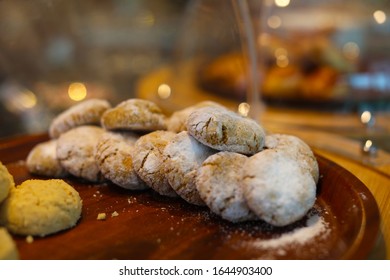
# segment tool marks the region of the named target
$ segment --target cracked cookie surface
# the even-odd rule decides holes
[[[100,182],[104,181],[104,176],[102,175],[95,159],[95,154],[96,146],[100,137],[105,131],[105,130],[100,127],[94,126],[79,126],[61,134],[57,141],[56,154],[61,164],[66,171],[75,176],[92,182]]]
[[[177,197],[178,195],[170,185],[167,178],[166,179],[164,164],[165,166],[165,160],[163,156],[163,151],[167,144],[175,137],[176,133],[168,131],[158,130],[160,131],[155,131],[142,136],[138,139],[134,146],[133,153],[133,161],[134,169],[142,180],[155,191],[162,195],[172,197]]]
[[[132,155],[135,143],[139,137],[138,135],[128,132],[110,132],[106,131],[100,138],[97,144],[96,149],[95,158],[99,168],[104,177],[120,187],[133,190],[141,190],[149,188],[139,177],[135,171],[133,161]]]
[[[257,217],[249,208],[244,197],[243,190],[241,184],[243,167],[248,158],[244,155],[232,152],[219,152],[207,158],[198,170],[196,181],[196,187],[201,197],[205,202],[211,211],[222,217],[224,219],[233,222],[239,222],[258,219]]]
[[[196,179],[197,171],[205,159],[216,152],[216,151],[204,145],[191,136],[187,131],[183,131],[175,135],[175,136],[166,146],[163,153],[166,162],[165,167],[166,176],[171,187],[175,190],[178,195],[188,202],[196,205],[205,206],[204,202],[201,198],[196,188]]]
[[[265,131],[261,126],[252,119],[244,117],[232,111],[223,108],[215,107],[203,107],[196,110],[190,114],[187,120],[187,130],[193,137],[205,145],[217,150],[235,152],[248,155],[254,154],[262,150],[265,142]]]
[[[187,107],[181,110],[176,111],[171,115],[167,121],[167,130],[172,131],[177,133],[182,131],[186,131],[187,129],[187,124],[186,124],[188,116],[195,110],[199,108],[206,107],[219,107],[226,108],[221,105],[221,104],[211,101],[204,101],[200,102],[195,104],[195,105]]]
[[[291,158],[285,150],[267,149],[249,158],[243,168],[243,188],[245,198],[249,207],[258,217],[272,225],[277,226],[284,226],[297,221],[303,217],[314,205],[316,198],[316,184],[312,176],[309,171],[302,168],[297,161]]]
[[[292,159],[296,160],[302,168],[308,170],[311,174],[315,182],[318,183],[319,177],[319,168],[318,163],[310,147],[301,139],[297,137],[292,135],[282,134],[268,134],[265,139],[265,149],[271,149],[282,150],[292,157]]]
[[[135,99],[129,99],[120,103],[116,106],[108,110],[102,115],[101,122],[103,127],[108,130],[126,130],[143,131],[166,130],[166,117],[160,108],[153,102],[146,100],[134,98]]]
[[[100,125],[101,117],[105,111],[112,107],[108,101],[101,99],[89,99],[76,104],[69,108],[60,114],[55,118],[52,121],[49,128],[49,136],[52,138],[57,138],[63,133],[75,127],[83,125]]]

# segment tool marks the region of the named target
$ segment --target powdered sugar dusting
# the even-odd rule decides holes
[[[320,235],[323,238],[329,234],[330,230],[327,223],[317,212],[309,216],[304,226],[287,233],[285,233],[276,238],[269,239],[265,240],[264,239],[258,240],[251,242],[251,246],[264,249],[268,249],[281,248],[281,247],[293,244],[298,244],[302,245],[314,239],[313,238]]]

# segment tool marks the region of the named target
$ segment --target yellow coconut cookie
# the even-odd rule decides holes
[[[15,260],[19,259],[19,255],[18,250],[14,241],[11,236],[6,229],[7,228],[1,228],[0,226],[0,260]]]
[[[78,193],[71,185],[60,179],[51,179],[49,180],[29,180],[25,181],[11,192],[9,196],[0,207],[0,224],[4,225],[9,231],[15,234],[38,236],[44,236],[74,227],[81,216],[82,208],[82,201]]]
[[[8,171],[8,170],[0,161],[0,203],[7,197],[11,189],[13,189],[15,185],[13,177]]]

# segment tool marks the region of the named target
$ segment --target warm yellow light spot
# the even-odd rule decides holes
[[[363,124],[367,124],[371,122],[372,118],[372,115],[370,111],[366,111],[362,112],[362,113],[360,117],[361,121]]]
[[[277,48],[274,53],[274,54],[276,58],[280,56],[287,56],[287,50],[284,48]]]
[[[360,49],[358,45],[354,42],[349,42],[345,44],[344,45],[342,50],[346,58],[350,60],[354,60],[358,58],[360,54]]]
[[[250,105],[248,103],[242,102],[244,103],[240,103],[238,107],[238,113],[243,116],[245,117],[248,116],[250,109]]]
[[[69,86],[68,91],[68,95],[71,100],[76,101],[80,101],[85,99],[87,95],[87,91],[86,87],[83,83],[79,83],[78,82],[74,83],[71,83]]]
[[[262,34],[261,34],[257,37],[257,41],[258,45],[263,46],[265,46],[269,44],[271,40],[271,36],[269,34],[265,33]]]
[[[285,55],[279,55],[276,60],[276,63],[278,67],[283,68],[288,66],[289,64],[289,60],[287,56]]]
[[[369,152],[373,145],[373,142],[370,140],[366,140],[364,144],[363,149],[365,152]]]
[[[378,24],[383,24],[386,20],[386,15],[384,11],[380,10],[376,10],[373,14],[373,16],[375,20]]]
[[[290,0],[275,0],[275,5],[279,7],[286,7],[290,4]]]
[[[157,92],[158,96],[162,99],[168,99],[171,95],[171,87],[169,85],[165,84],[160,84],[162,85],[159,85]]]
[[[279,16],[273,15],[274,16],[270,16],[267,21],[268,26],[273,29],[276,29],[280,27],[282,23],[281,18]]]
[[[18,100],[20,104],[23,108],[28,109],[35,107],[37,103],[37,99],[34,93],[30,91],[26,90],[22,92],[21,92]]]

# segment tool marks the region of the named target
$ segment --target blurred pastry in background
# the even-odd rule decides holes
[[[310,32],[294,33],[284,39],[274,36],[268,35],[266,44],[259,47],[259,80],[262,97],[266,100],[292,100],[306,102],[340,99],[345,98],[347,92],[343,80],[346,74],[350,73],[355,68],[354,61],[349,60],[332,42],[330,38],[333,30],[319,30]],[[231,52],[220,56],[211,61],[200,70],[197,82],[200,87],[211,92],[231,98],[244,100],[247,84],[245,69],[245,61],[241,53]]]

